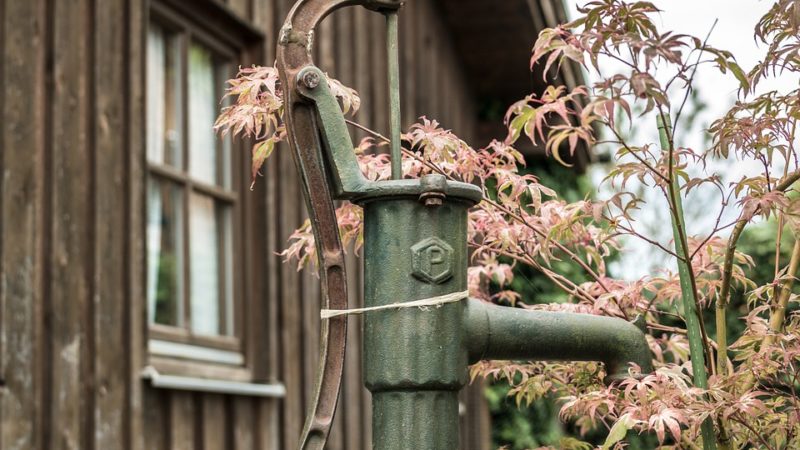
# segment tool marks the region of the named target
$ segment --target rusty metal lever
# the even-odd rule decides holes
[[[280,32],[277,54],[277,65],[285,93],[285,118],[289,143],[301,180],[310,220],[316,241],[322,289],[322,307],[328,309],[347,309],[347,288],[343,249],[340,239],[333,200],[352,196],[361,191],[365,184],[352,151],[353,147],[337,104],[327,88],[322,72],[313,65],[311,53],[315,28],[322,19],[338,8],[359,5],[384,13],[397,10],[402,4],[399,0],[300,0],[292,8]],[[320,357],[311,408],[305,423],[299,447],[304,450],[322,450],[326,443],[338,400],[344,361],[347,318],[343,316],[323,321],[321,326]]]

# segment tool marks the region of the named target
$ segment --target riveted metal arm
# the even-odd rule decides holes
[[[320,143],[334,197],[338,199],[350,199],[364,192],[367,186],[368,182],[361,172],[344,118],[336,99],[329,89],[325,75],[316,66],[307,66],[298,73],[298,92],[303,96],[312,101],[315,106],[316,118],[316,126],[319,130],[322,139]]]

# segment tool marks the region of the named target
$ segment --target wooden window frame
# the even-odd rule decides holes
[[[173,0],[150,1],[144,36],[148,36],[150,24],[156,23],[167,31],[181,34],[179,40],[182,68],[180,75],[180,94],[181,163],[179,167],[149,161],[145,155],[145,175],[179,188],[182,194],[181,202],[183,243],[182,254],[184,265],[182,272],[182,322],[180,327],[146,322],[147,330],[148,364],[161,373],[238,381],[252,381],[253,362],[247,357],[251,323],[247,319],[249,306],[244,270],[248,256],[244,243],[246,231],[243,194],[246,183],[245,175],[247,171],[242,145],[230,142],[230,166],[222,164],[223,151],[217,151],[217,168],[231,173],[218,173],[218,180],[229,180],[229,186],[208,184],[192,177],[189,171],[189,141],[188,54],[192,43],[197,43],[212,51],[214,58],[221,58],[234,69],[246,59],[264,37],[213,0],[202,0],[190,3]],[[217,204],[223,203],[231,216],[230,220],[219,221],[218,240],[221,249],[226,251],[219,254],[220,262],[229,257],[231,261],[219,264],[220,293],[219,318],[220,328],[227,331],[228,322],[233,325],[233,334],[216,336],[195,334],[191,331],[190,252],[190,200],[194,192],[210,198]],[[227,287],[231,288],[233,321],[227,322]],[[215,96],[222,99],[223,87],[219,86]]]

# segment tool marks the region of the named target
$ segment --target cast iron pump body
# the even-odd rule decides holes
[[[427,175],[419,179],[400,179],[399,96],[397,89],[396,23],[400,0],[298,0],[280,31],[277,64],[283,86],[288,139],[301,179],[318,250],[324,309],[347,310],[347,297],[343,251],[339,238],[333,200],[349,200],[364,208],[364,299],[366,308],[455,295],[467,290],[467,213],[482,197],[479,187],[449,180],[440,175]],[[577,314],[532,311],[496,306],[467,298],[432,308],[396,308],[367,312],[363,322],[364,382],[372,395],[373,450],[446,450],[458,448],[458,394],[468,380],[468,365],[483,359],[599,361],[605,363],[609,381],[626,377],[629,363],[637,363],[645,373],[651,370],[650,352],[642,330],[623,319]],[[324,17],[339,7],[359,5],[386,15],[388,35],[393,179],[375,182],[366,179],[360,171],[344,117],[322,71],[312,61],[313,30]],[[322,320],[320,363],[312,410],[307,418],[299,448],[323,449],[336,407],[343,364],[347,314]]]

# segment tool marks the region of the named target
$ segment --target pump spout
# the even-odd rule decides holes
[[[485,359],[560,361],[599,361],[604,363],[608,374],[606,381],[610,383],[627,377],[629,363],[636,363],[645,374],[652,371],[650,351],[643,332],[635,325],[622,319],[584,314],[535,311],[493,305],[470,298],[465,313],[466,339],[470,363]]]

